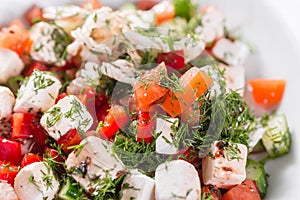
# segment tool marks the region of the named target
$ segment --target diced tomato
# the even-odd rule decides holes
[[[19,170],[19,169],[16,165],[12,165],[14,164],[8,162],[0,161],[0,182],[6,182],[14,186],[14,180]]]
[[[58,162],[62,162],[66,159],[60,155],[59,155],[58,151],[52,148],[46,147],[45,146],[44,151],[43,157],[50,158],[51,158]]]
[[[182,50],[178,50],[176,51],[169,52],[165,53],[162,53],[158,54],[157,59],[157,63],[165,62],[166,66],[171,67],[172,69],[181,71],[185,69],[184,51]]]
[[[55,101],[55,104],[60,100],[69,95],[66,93],[62,93],[60,94],[59,94]]]
[[[138,9],[143,10],[148,10],[152,8],[154,6],[160,1],[157,0],[139,0],[137,4]]]
[[[223,195],[222,200],[250,200],[248,199],[255,200],[261,200],[258,190],[254,182],[250,180],[245,180],[243,183],[236,186],[232,188],[226,193]]]
[[[25,70],[24,75],[25,77],[26,75],[26,77],[31,75],[33,73],[34,69],[38,69],[40,71],[48,71],[49,69],[46,65],[40,62],[36,61],[32,63],[31,63],[29,67]]]
[[[93,130],[95,130],[99,122],[104,120],[105,116],[108,114],[108,110],[110,107],[110,105],[108,103],[109,98],[103,93],[98,94],[96,91],[96,89],[91,87],[88,87],[87,89],[86,87],[82,93],[78,95],[79,100],[87,107],[87,109],[92,116],[93,118],[93,122],[94,122],[90,129]]]
[[[22,160],[21,145],[19,142],[8,139],[1,137],[0,138],[0,160],[3,161],[10,162],[17,165],[20,164],[21,160]]]
[[[42,8],[41,8],[35,4],[33,5],[25,12],[24,17],[28,24],[31,25],[38,21],[40,21],[44,20],[43,15],[42,17],[43,12],[42,14]]]
[[[212,185],[208,185],[203,187],[202,186],[202,191],[201,191],[203,195],[202,198],[203,196],[202,200],[220,200],[221,198],[221,191],[216,187]]]
[[[23,27],[15,23],[10,26],[6,28],[3,28],[0,33],[0,47],[6,48],[10,49],[14,51],[19,55],[21,56],[24,52],[30,52],[32,41],[31,42],[29,31],[27,30]]]
[[[155,119],[151,117],[149,112],[144,112],[140,111],[139,113],[138,111],[138,121],[137,136],[137,140],[138,142],[142,142],[149,143],[153,141],[153,133],[155,128],[156,122],[156,120]]]
[[[104,121],[100,128],[99,133],[101,135],[107,139],[113,137],[119,129],[124,127],[128,124],[129,120],[129,117],[124,107],[119,105],[112,105],[107,116],[106,116]]]
[[[190,69],[192,70],[189,70],[184,74],[180,77],[179,81],[182,91],[169,92],[161,102],[160,104],[162,107],[170,116],[175,117],[183,112],[189,108],[200,96],[204,94],[207,89],[212,85],[213,81],[214,80],[203,71],[200,70],[195,72],[195,70]]]
[[[99,0],[86,0],[86,2],[84,4],[83,3],[81,7],[85,9],[91,9],[95,10],[101,8],[102,6]]]
[[[21,163],[21,168],[22,168],[30,164],[35,162],[39,162],[43,160],[44,159],[40,156],[32,153],[27,153],[29,154],[25,154]]]
[[[31,131],[34,138],[34,139],[40,148],[43,149],[46,144],[46,140],[48,139],[48,136],[46,131],[42,126],[40,123],[40,121],[41,115],[35,115],[33,118],[32,123],[30,125]]]
[[[158,85],[159,84],[153,83],[155,84],[149,84],[139,88],[134,91],[136,98],[138,108],[145,111],[149,110],[151,104],[158,100],[167,94],[169,90],[168,89]]]
[[[196,168],[197,170],[200,166],[200,159],[198,154],[194,149],[190,148],[183,148],[174,155],[174,158],[179,159],[185,160],[186,161],[194,165]]]
[[[251,93],[256,104],[266,109],[272,108],[277,106],[280,104],[283,97],[286,85],[286,81],[284,80],[264,79],[253,79],[255,80],[251,80],[248,82],[249,90]]]
[[[80,135],[76,129],[71,129],[57,141],[58,144],[62,146],[62,150],[67,153],[70,153],[68,152],[72,151],[67,148],[71,146],[78,145],[81,141],[82,139]]]
[[[164,22],[169,21],[173,19],[174,19],[175,15],[175,10],[174,6],[171,2],[167,1],[162,1],[162,2],[154,6],[152,9],[154,11],[155,15],[155,21],[157,25],[162,24]]]
[[[31,124],[33,120],[34,115],[31,113],[14,113],[12,116],[12,130],[11,137],[14,138],[32,138],[33,136],[33,134],[31,128]]]
[[[152,69],[142,76],[135,82],[133,87],[134,89],[134,93],[138,109],[144,111],[149,111],[149,110],[151,106],[150,105],[164,96],[168,93],[169,89],[166,88],[159,85],[163,74],[167,75],[167,71],[166,66],[162,63],[156,67]]]

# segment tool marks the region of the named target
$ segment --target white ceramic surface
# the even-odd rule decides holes
[[[288,0],[289,6],[285,6],[283,10],[280,6],[286,3],[284,0],[243,0],[199,0],[200,5],[215,4],[224,11],[229,20],[229,22],[235,26],[241,25],[244,38],[252,44],[255,49],[255,53],[251,56],[247,65],[248,78],[259,77],[279,78],[287,80],[287,86],[285,95],[281,106],[279,110],[280,113],[285,113],[290,124],[292,135],[292,150],[289,154],[278,159],[267,162],[267,171],[270,175],[269,182],[268,200],[294,200],[299,199],[300,155],[300,121],[298,115],[300,112],[300,89],[299,91],[300,83],[299,71],[300,65],[300,50],[299,45],[294,41],[300,41],[300,35],[296,39],[296,33],[290,30],[296,30],[292,20],[287,21],[289,12],[288,8],[293,8],[292,3],[297,1]],[[80,2],[80,0],[53,0],[49,1],[43,0],[1,0],[0,11],[0,24],[19,15],[34,2],[40,5],[55,4],[60,4],[64,2]],[[115,6],[120,2],[125,2],[125,0],[103,0],[104,3],[109,3]],[[300,15],[298,14],[298,20]]]

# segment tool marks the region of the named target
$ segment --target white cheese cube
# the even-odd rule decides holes
[[[53,24],[48,23],[44,22],[39,22],[31,27],[30,32],[31,38],[33,42],[30,54],[33,59],[39,61],[58,66],[64,66],[66,63],[66,48],[70,40],[68,35],[60,28]]]
[[[193,165],[185,161],[181,160],[175,160],[173,161],[164,163],[158,166],[155,173],[155,184],[156,182],[155,190],[155,194],[156,200],[179,200],[183,199],[188,200],[201,200],[201,189],[200,180],[197,172]]]
[[[13,187],[9,184],[4,182],[0,182],[0,199],[3,200],[18,200],[18,198],[15,192]]]
[[[111,143],[94,136],[89,136],[80,143],[83,147],[80,149],[74,150],[68,157],[65,163],[66,163],[67,169],[75,169],[75,171],[72,175],[75,180],[84,188],[88,191],[90,189],[95,189],[96,186],[93,183],[93,181],[109,176],[113,180],[115,179],[126,170],[124,165],[121,160],[119,160],[117,156],[112,153],[111,147]],[[86,164],[86,173],[82,166],[82,162]]]
[[[220,65],[219,66],[221,70],[225,69],[224,78],[225,76],[226,82],[226,87],[227,91],[231,90],[235,90],[236,91],[242,96],[244,95],[244,91],[246,83],[246,72],[244,67],[239,65],[234,66],[230,66]]]
[[[0,61],[1,65],[0,70],[0,83],[6,83],[8,80],[9,79],[15,76],[20,74],[24,68],[25,65],[18,55],[18,54],[11,50],[10,49],[0,48]]]
[[[231,40],[224,38],[223,38],[219,40],[213,48],[212,51],[213,55],[217,57],[219,59],[230,65],[234,65],[232,66],[239,65],[243,65],[249,54],[249,50],[248,46],[244,43],[240,41],[236,41],[232,42]]]
[[[168,155],[175,154],[177,151],[177,149],[174,143],[173,136],[174,138],[174,132],[172,128],[172,126],[178,126],[178,119],[176,118],[169,118],[167,119],[157,118],[156,123],[156,133],[160,133],[159,137],[156,140],[155,146],[156,150],[155,149],[156,153],[163,154],[170,154]]]
[[[155,190],[155,181],[151,178],[143,174],[142,174],[136,170],[135,170],[130,173],[130,174],[126,176],[122,184],[121,196],[122,196],[121,200],[141,199],[142,200],[154,200],[155,198],[154,192]]]
[[[35,70],[29,78],[24,81],[19,90],[14,108],[14,112],[29,112],[27,111],[37,112],[41,111],[44,112],[48,110],[51,106],[55,104],[55,101],[59,93],[59,89],[61,88],[61,84],[59,80],[55,77],[45,72]]]
[[[36,162],[26,166],[20,170],[15,179],[14,187],[17,195],[20,200],[29,200],[27,199],[36,200],[42,200],[40,199],[52,200],[59,189],[59,182],[55,178],[51,169],[45,162]]]
[[[62,136],[72,129],[77,129],[78,132],[84,133],[90,128],[93,123],[93,119],[91,115],[83,104],[79,100],[76,96],[72,95],[67,96],[60,100],[45,113],[40,120],[41,124],[45,129],[51,137],[57,140]]]
[[[246,176],[246,172],[245,167],[246,169],[247,155],[247,147],[242,144],[231,144],[221,141],[217,141],[212,144],[211,150],[208,155],[203,158],[202,163],[203,181],[205,185],[210,185],[208,184],[214,185],[221,188],[229,188],[240,183],[245,180]]]
[[[7,119],[9,119],[11,116],[13,109],[13,107],[15,103],[15,99],[14,95],[9,88],[4,86],[0,86],[0,100],[1,98],[0,105],[0,120]]]
[[[216,39],[224,35],[225,18],[222,12],[219,10],[214,6],[210,6],[206,8],[207,9],[203,12],[203,16],[201,20],[202,26],[200,26],[195,29],[196,33],[200,33],[200,35],[201,39],[207,43],[211,43],[212,42]]]

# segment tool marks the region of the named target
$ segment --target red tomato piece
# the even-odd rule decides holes
[[[21,168],[22,168],[30,164],[35,162],[39,162],[43,160],[44,159],[40,156],[32,153],[27,153],[29,154],[25,154],[21,163]]]
[[[43,149],[46,144],[46,140],[48,139],[48,136],[46,131],[42,126],[40,123],[40,120],[41,116],[39,115],[35,115],[33,118],[32,123],[30,125],[30,129],[31,127],[32,134],[35,140],[39,147]]]
[[[22,160],[21,145],[19,142],[8,139],[1,137],[0,138],[0,160],[3,161],[10,162],[16,165],[20,164],[21,160]]]
[[[164,22],[169,21],[173,19],[174,19],[175,15],[175,8],[172,2],[166,1],[162,1],[162,2],[154,6],[152,9],[154,11],[155,15],[155,21],[157,25],[162,24]]]
[[[11,137],[14,138],[32,138],[33,136],[33,134],[31,128],[31,123],[32,125],[34,115],[31,113],[14,113],[12,116],[12,130]]]
[[[124,107],[119,105],[112,105],[107,116],[105,118],[101,127],[100,126],[99,134],[105,137],[105,139],[107,139],[113,137],[119,129],[124,127],[128,124],[129,120],[129,117]]]
[[[30,52],[32,41],[31,42],[29,31],[27,30],[22,26],[20,26],[20,24],[15,23],[10,26],[6,28],[3,28],[0,33],[0,47],[11,49],[11,50],[16,52],[17,54],[21,56],[24,52]]]
[[[42,8],[41,8],[35,4],[33,5],[25,12],[24,17],[27,22],[29,25],[33,25],[35,22],[44,20],[43,16],[42,15]]]
[[[25,70],[24,75],[25,77],[26,75],[26,77],[31,75],[33,73],[34,69],[38,69],[40,71],[48,71],[49,69],[46,65],[40,62],[36,61],[32,63],[31,63],[29,67]]]
[[[0,182],[6,182],[14,186],[14,180],[19,170],[19,169],[16,165],[12,165],[14,164],[8,162],[0,161]]]
[[[177,50],[179,51],[175,51],[164,53],[158,54],[157,59],[157,63],[165,62],[166,66],[171,67],[172,69],[181,71],[185,69],[184,51],[182,50]]]
[[[143,10],[148,10],[152,8],[154,6],[160,1],[157,0],[139,0],[137,4],[138,9]]]
[[[139,111],[138,114],[138,123],[137,136],[137,140],[138,142],[142,142],[149,143],[153,141],[153,133],[155,129],[156,121],[155,119],[151,117],[149,112],[145,112]]]
[[[66,93],[62,93],[60,94],[59,94],[55,101],[55,104],[60,100],[69,95]]]
[[[66,134],[59,138],[59,141],[58,139],[57,143],[62,146],[62,150],[67,153],[69,153],[71,151],[68,147],[76,145],[78,145],[81,141],[82,140],[81,137],[76,129],[70,129]]]
[[[222,200],[261,200],[259,193],[256,186],[254,182],[250,180],[245,180],[243,183],[236,186],[232,188],[226,193],[223,195]]]
[[[272,108],[277,106],[280,104],[283,97],[286,85],[286,81],[284,80],[264,79],[254,79],[256,80],[251,80],[248,82],[249,90],[251,93],[256,104],[266,109]]]
[[[86,2],[84,4],[83,3],[81,7],[85,9],[91,9],[95,10],[101,8],[102,6],[99,0],[86,0]]]
[[[54,149],[49,147],[45,147],[44,150],[43,157],[50,158],[51,158],[58,162],[64,162],[65,158],[60,155],[59,155],[58,151]]]

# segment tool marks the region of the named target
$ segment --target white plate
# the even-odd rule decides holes
[[[299,135],[300,129],[300,121],[298,116],[300,112],[300,94],[299,90],[300,84],[299,72],[300,64],[300,49],[296,43],[296,39],[283,19],[280,15],[277,9],[270,0],[263,1],[259,0],[246,0],[242,1],[238,0],[200,0],[200,5],[213,4],[218,5],[228,18],[230,23],[236,26],[241,25],[244,37],[255,47],[255,54],[251,56],[247,64],[248,78],[260,77],[279,78],[287,80],[287,86],[285,95],[281,106],[279,110],[280,113],[285,113],[290,124],[292,135],[292,149],[290,154],[268,162],[266,167],[267,173],[270,173],[268,195],[265,199],[272,200],[283,200],[287,199],[291,200],[296,199],[299,195],[298,181],[300,177],[300,171],[298,167],[300,167],[300,139]],[[58,5],[64,2],[80,2],[80,0],[75,0],[71,1],[65,0],[37,1],[39,0],[1,0],[0,15],[0,24],[21,14],[35,1],[40,5],[54,4]],[[108,3],[116,5],[120,2],[124,2],[124,0],[103,0],[102,2]]]

